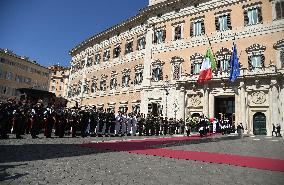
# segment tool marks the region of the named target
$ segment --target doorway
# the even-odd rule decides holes
[[[267,135],[266,124],[266,118],[265,114],[261,112],[258,112],[254,114],[253,119],[253,134],[256,135]]]
[[[152,114],[154,116],[158,116],[159,114],[159,107],[158,103],[149,103],[148,106],[148,113]]]
[[[235,98],[234,96],[230,96],[228,97],[215,97],[215,118],[219,119],[220,120],[228,119],[229,121],[234,122],[235,106]]]

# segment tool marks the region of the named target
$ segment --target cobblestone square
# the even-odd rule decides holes
[[[6,140],[1,140],[0,151],[0,184],[6,185],[27,184],[103,184],[195,184],[263,184],[267,185],[271,184],[280,185],[284,180],[284,176],[283,172],[279,172],[227,165],[225,164],[216,164],[196,161],[167,158],[156,156],[133,154],[125,152],[102,151],[92,148],[81,147],[77,144],[115,140],[144,139],[145,137],[102,138],[89,137],[87,138],[56,138],[46,139],[41,136],[39,139],[32,139],[28,137],[21,140],[12,139]],[[198,140],[167,144],[154,147],[164,147],[177,150],[204,151],[208,152],[237,154],[247,156],[256,156],[279,159],[284,159],[283,152],[283,146],[284,142],[283,138],[274,138],[262,136],[256,137],[246,137],[243,139],[238,139],[234,136],[224,136],[218,135],[211,138],[205,138]]]

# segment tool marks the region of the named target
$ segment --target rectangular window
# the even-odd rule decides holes
[[[99,64],[100,63],[101,55],[100,54],[96,54],[95,57],[95,64]]]
[[[182,39],[182,27],[183,26],[179,25],[175,27],[174,30],[174,40],[178,40]]]
[[[199,74],[200,72],[201,67],[201,63],[195,63],[193,66],[193,74]]]
[[[262,60],[261,56],[252,56],[251,59],[251,64],[253,68],[261,68],[262,66]]]
[[[231,25],[230,14],[225,14],[227,15],[221,15],[217,17],[216,16],[215,22],[217,32],[218,31],[224,31],[230,29],[231,29]]]
[[[120,46],[116,46],[113,50],[113,57],[115,58],[119,57],[121,50]]]
[[[190,33],[191,31],[191,36],[199,36],[206,33],[205,32],[204,20],[197,20],[199,21],[192,22],[191,24]]]
[[[163,29],[159,30],[156,30],[154,33],[154,43],[156,44],[160,44],[164,42],[165,42],[166,34],[166,30],[161,30]]]
[[[110,50],[105,50],[103,56],[103,60],[104,62],[109,61],[110,57]]]
[[[140,50],[145,49],[146,41],[144,36],[140,38],[137,40],[137,49]]]
[[[262,18],[261,7],[253,7],[255,8],[250,8],[246,10],[245,11],[244,13],[245,25],[253,25],[258,24],[262,22]]]
[[[127,54],[133,52],[133,41],[129,42],[125,45],[125,54]]]
[[[276,2],[275,6],[276,18],[277,20],[282,19],[284,18],[284,1],[279,1],[281,2]]]

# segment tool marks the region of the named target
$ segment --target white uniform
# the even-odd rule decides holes
[[[119,115],[117,115],[116,118],[115,132],[115,134],[119,134],[121,126],[120,122],[121,118],[121,116]]]

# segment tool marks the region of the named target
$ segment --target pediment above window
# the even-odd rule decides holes
[[[172,56],[171,63],[180,63],[184,62],[184,59],[180,57],[176,56],[174,56],[173,58]]]
[[[252,45],[246,49],[247,54],[250,55],[256,55],[261,54],[266,50],[266,46],[265,46],[258,44],[254,44]]]
[[[277,41],[273,46],[274,49],[279,50],[284,50],[284,39],[280,39],[282,40]]]
[[[203,55],[199,53],[197,53],[193,54],[191,57],[190,55],[190,60],[195,63],[202,63],[204,59],[204,56]]]
[[[227,59],[231,57],[232,53],[230,49],[226,48],[222,48],[216,52],[216,55],[215,55],[218,60]]]
[[[158,59],[159,60],[156,60],[152,62],[152,66],[162,66],[166,63],[164,62],[162,62],[162,61]]]
[[[132,71],[130,69],[126,68],[127,69],[123,69],[122,74],[128,74]]]

